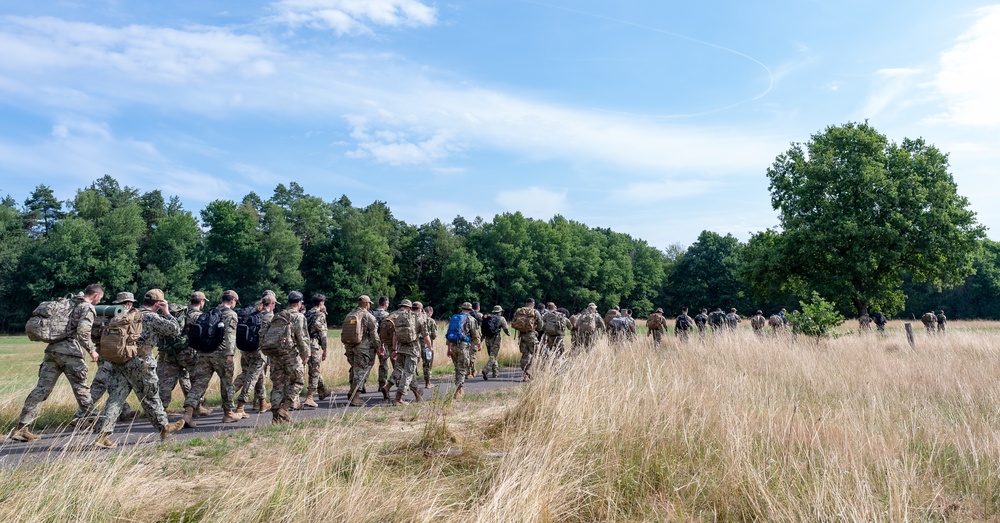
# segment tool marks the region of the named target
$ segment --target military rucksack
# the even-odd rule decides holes
[[[543,333],[549,336],[559,336],[564,334],[564,329],[563,318],[559,313],[551,312],[543,318]]]
[[[257,351],[260,347],[260,333],[263,323],[263,319],[265,315],[265,310],[257,311],[255,306],[250,306],[237,311],[238,322],[236,329],[236,345],[239,350],[244,351]]]
[[[692,327],[692,323],[688,315],[682,314],[677,317],[675,323],[675,329],[683,331],[689,331]]]
[[[535,309],[531,307],[525,306],[516,310],[511,322],[511,327],[520,332],[526,333],[535,331],[538,327],[536,323],[537,319]]]
[[[269,324],[261,330],[259,346],[260,350],[269,351],[273,350],[277,351],[286,352],[295,348],[295,344],[292,332],[292,311],[286,310],[275,315]]]
[[[378,324],[379,329],[378,331],[381,342],[388,348],[391,349],[395,344],[395,336],[394,338],[395,325],[397,313],[396,312],[385,315]]]
[[[135,357],[138,351],[137,342],[142,332],[142,312],[136,309],[131,309],[111,319],[103,331],[100,344],[100,354],[103,359],[113,363],[124,363]]]
[[[222,312],[220,308],[214,308],[207,312],[202,312],[197,318],[194,323],[188,326],[188,339],[189,345],[197,351],[209,353],[215,351],[221,344],[224,332],[224,324],[222,320]]]
[[[665,320],[663,316],[659,313],[655,313],[648,317],[646,324],[648,329],[653,330],[658,330],[664,327]]]
[[[596,331],[597,315],[589,312],[580,315],[577,321],[577,330],[582,334],[590,334]]]
[[[180,328],[180,334],[175,336],[166,336],[161,339],[158,348],[159,352],[166,354],[175,354],[189,347],[187,332],[187,308],[175,308],[171,306],[170,313],[177,322]]]
[[[481,328],[482,335],[485,337],[495,337],[499,335],[502,329],[502,316],[496,314],[485,315]]]
[[[26,324],[25,331],[30,341],[50,343],[55,343],[69,337],[75,329],[77,325],[71,325],[71,316],[76,303],[68,296],[52,301],[45,301],[39,304],[34,310],[31,317]]]
[[[360,344],[363,340],[364,323],[363,322],[365,311],[361,308],[348,314],[344,319],[342,323],[341,338],[341,342],[346,345],[355,345]]]
[[[396,342],[403,344],[410,344],[417,341],[417,333],[416,318],[414,314],[405,312],[399,312],[394,319],[394,325],[393,334]]]
[[[616,333],[623,333],[628,331],[629,323],[625,316],[616,316],[611,319],[608,325],[609,331]]]
[[[929,312],[923,314],[922,319],[921,318],[922,323],[927,324],[936,323],[936,317],[933,313]]]

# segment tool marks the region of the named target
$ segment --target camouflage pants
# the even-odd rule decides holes
[[[649,332],[653,339],[654,347],[660,347],[662,343],[663,337],[663,329],[650,329]]]
[[[271,399],[272,409],[283,408],[287,410],[291,409],[304,386],[305,376],[303,363],[298,353],[293,351],[280,352],[274,351],[267,351],[266,355],[270,364],[270,370],[272,385]]]
[[[354,366],[354,356],[353,351],[355,346],[351,346],[345,345],[345,357],[349,366],[348,377],[349,377],[350,387],[353,391],[355,385],[354,380],[355,371]],[[380,387],[382,383],[380,380]]]
[[[560,356],[565,352],[564,335],[543,335],[542,346],[547,356]]]
[[[392,380],[392,376],[396,374],[394,369],[395,365],[392,361],[389,352],[391,352],[388,348],[385,353],[385,354],[377,356],[379,361],[378,378],[379,388],[383,387],[388,382]]]
[[[370,343],[364,343],[353,346],[351,350],[354,356],[351,368],[352,375],[351,378],[351,383],[358,385],[358,388],[366,382],[373,367],[376,359],[376,350],[371,347]]]
[[[158,381],[156,373],[156,362],[152,355],[137,356],[122,364],[117,363],[105,362],[108,372],[107,383],[108,399],[102,411],[99,433],[113,433],[115,425],[130,390],[134,390],[141,406],[154,428],[161,431],[168,423],[168,419],[161,403],[158,391]]]
[[[676,329],[675,332],[675,336],[683,343],[687,343],[689,337],[690,331],[686,329]]]
[[[433,365],[434,353],[433,349],[421,342],[420,360],[425,377],[429,378],[431,374],[431,370]],[[430,350],[429,359],[427,351]]]
[[[313,392],[321,389],[326,391],[326,387],[321,375],[322,349],[318,346],[313,346],[311,350],[310,357],[308,361],[308,385],[307,390]]]
[[[236,402],[241,403],[245,403],[249,402],[251,390],[253,391],[255,400],[266,398],[267,394],[264,373],[267,361],[259,349],[258,351],[241,351],[240,356],[240,374],[235,378],[233,386],[237,396]]]
[[[157,357],[157,375],[159,383],[159,394],[164,410],[168,407],[172,398],[173,389],[179,384],[186,400],[191,388],[190,375],[196,361],[196,350],[188,348],[176,353],[167,354],[161,351]]]
[[[489,359],[484,368],[484,372],[491,372],[495,374],[499,371],[499,365],[497,360],[501,345],[501,336],[498,334],[497,336],[484,338],[484,341]]]
[[[419,347],[417,342],[408,345],[400,344],[397,348],[397,358],[394,364],[394,369],[390,381],[394,383],[399,391],[405,391],[409,389],[416,371]]]
[[[519,338],[519,350],[521,354],[520,367],[526,376],[530,376],[530,372],[533,362],[537,345],[537,339],[535,331],[529,332],[521,332]]]
[[[206,393],[213,374],[218,374],[220,382],[220,390],[223,408],[228,411],[235,410],[233,382],[234,365],[227,362],[228,357],[223,351],[217,351],[209,353],[202,353],[198,355],[195,369],[192,375],[192,387],[184,403],[185,408],[189,407],[197,408],[200,400]]]
[[[97,363],[97,369],[90,386],[90,392],[91,408],[94,408],[107,391],[108,387],[108,378],[111,371],[109,366],[105,365],[109,363],[101,357]],[[130,404],[126,402],[122,408],[122,416],[127,417],[132,416],[134,412]],[[90,414],[81,409],[73,417],[80,418]]]
[[[463,386],[466,376],[470,371],[472,367],[470,355],[476,348],[467,343],[448,343],[449,347],[453,364],[454,364],[455,372],[454,384],[456,389]]]
[[[699,325],[698,330],[699,338],[703,341],[706,335],[707,328]]]
[[[89,367],[82,357],[78,357],[46,352],[39,367],[37,384],[27,397],[23,406],[19,422],[23,424],[30,424],[37,418],[40,406],[50,395],[60,375],[65,375],[70,384],[81,412],[88,412],[92,407],[89,387],[86,382]]]

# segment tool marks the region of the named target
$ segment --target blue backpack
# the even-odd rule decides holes
[[[468,315],[459,313],[452,316],[449,323],[446,335],[446,339],[450,341],[470,342],[470,338],[464,334],[463,329],[465,323],[468,318]]]

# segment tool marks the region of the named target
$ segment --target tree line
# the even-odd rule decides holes
[[[196,214],[184,208],[178,197],[123,185],[107,174],[62,202],[47,185],[38,185],[21,205],[9,195],[0,202],[0,331],[20,331],[37,302],[80,290],[90,283],[100,282],[111,292],[162,288],[170,301],[184,302],[193,290],[201,290],[216,301],[225,288],[253,298],[265,289],[325,294],[333,319],[349,311],[360,294],[424,301],[447,313],[466,300],[512,307],[530,297],[579,311],[592,301],[602,310],[618,305],[630,308],[642,318],[661,306],[670,314],[684,308],[736,307],[739,311],[796,309],[801,298],[817,290],[847,316],[874,305],[888,316],[917,317],[929,309],[945,309],[950,317],[1000,319],[1000,244],[987,239],[948,174],[946,156],[917,139],[893,145],[865,123],[831,127],[778,157],[768,172],[773,204],[784,228],[759,232],[747,242],[706,230],[687,249],[676,244],[662,250],[629,235],[555,216],[547,221],[528,218],[518,212],[499,214],[490,221],[460,217],[413,226],[395,218],[384,201],[357,208],[345,195],[331,202],[308,194],[298,183],[279,184],[267,199],[252,192],[238,201],[215,200]]]

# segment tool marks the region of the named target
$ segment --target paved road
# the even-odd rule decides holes
[[[90,451],[96,449],[91,445],[97,436],[89,430],[75,430],[71,427],[61,427],[40,432],[41,439],[31,442],[18,442],[10,440],[0,442],[0,467],[10,467],[24,463],[57,458],[64,454]],[[216,407],[214,415],[196,419],[198,428],[186,428],[173,435],[168,441],[182,441],[199,437],[207,437],[240,430],[251,430],[257,427],[271,425],[271,416],[268,411],[262,414],[250,409],[250,417],[234,423],[222,424],[222,410]],[[295,421],[328,416],[341,415],[352,409],[392,407],[389,403],[382,399],[381,393],[375,391],[362,395],[366,402],[365,407],[349,407],[344,393],[336,394],[331,400],[319,402],[319,408],[296,411],[290,413]],[[154,444],[159,441],[159,434],[144,417],[134,422],[119,423],[112,438],[119,446],[112,452],[131,448],[140,444]],[[522,375],[520,369],[502,369],[498,378],[484,381],[481,374],[465,383],[465,394],[476,394],[520,384]],[[433,379],[434,389],[423,389],[425,401],[452,395],[452,377]],[[179,419],[178,414],[169,414],[171,421]],[[412,400],[413,394],[408,392],[408,398]],[[369,389],[376,387],[369,383]]]

